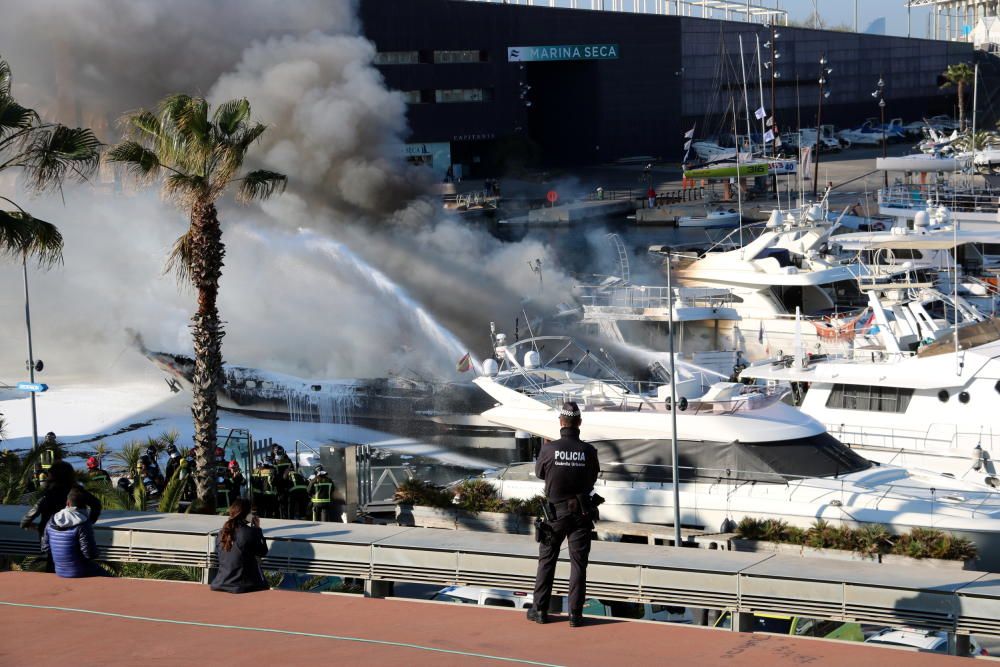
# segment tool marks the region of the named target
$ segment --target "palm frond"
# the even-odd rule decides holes
[[[63,180],[69,175],[83,181],[98,168],[100,161],[100,151],[101,143],[90,129],[80,128],[71,128],[57,124],[41,126],[35,129],[17,164],[23,168],[27,174],[29,187],[37,191],[60,187]]]
[[[264,170],[258,170],[247,173],[241,180],[236,200],[243,202],[268,199],[276,193],[284,192],[287,182],[287,177],[280,173]]]
[[[0,211],[0,255],[8,255],[19,259],[23,257],[35,257],[41,266],[49,267],[62,261],[63,237],[55,225],[35,218],[29,214],[19,211]]]
[[[213,123],[218,129],[221,135],[228,138],[232,136],[247,121],[250,116],[250,103],[245,97],[224,102],[217,107],[213,115]]]
[[[159,512],[171,513],[179,511],[180,502],[184,487],[184,481],[177,469],[168,481],[161,495],[158,507]]]
[[[169,255],[165,266],[164,273],[174,273],[179,283],[188,283],[190,276],[190,264],[192,256],[191,238],[187,232],[176,240]]]
[[[207,192],[207,182],[202,176],[185,173],[172,173],[163,182],[162,193],[164,198],[175,201],[186,207]]]
[[[109,162],[122,164],[132,176],[141,181],[149,181],[159,174],[161,165],[156,154],[135,141],[122,141],[107,151],[105,159]]]
[[[10,93],[12,81],[12,73],[9,64],[4,59],[0,58],[0,95],[9,95]]]
[[[125,444],[120,450],[111,454],[109,458],[117,463],[111,466],[111,471],[123,475],[127,475],[137,470],[140,457],[142,454],[142,444],[136,441]]]
[[[6,94],[0,93],[0,138],[8,137],[13,134],[28,129],[39,122],[38,114],[33,110],[22,106]]]

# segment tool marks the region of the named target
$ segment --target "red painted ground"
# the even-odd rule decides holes
[[[914,667],[970,663],[953,658],[842,643],[650,623],[608,621],[571,629],[564,620],[544,626],[528,623],[521,611],[396,600],[374,600],[351,596],[272,591],[238,596],[211,592],[207,586],[161,581],[109,579],[68,580],[45,574],[0,572],[0,603],[18,603],[150,617],[162,620],[139,620],[44,608],[0,606],[0,666],[177,665],[271,665],[285,667],[302,664],[375,665],[456,665],[537,664],[617,666],[621,665],[750,666],[843,666]],[[343,639],[309,637],[255,630],[195,626],[171,623],[166,620],[230,625],[339,636]],[[476,657],[348,640],[342,638],[389,641],[480,654]]]

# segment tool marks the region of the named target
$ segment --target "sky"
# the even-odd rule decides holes
[[[792,21],[804,21],[812,16],[815,5],[827,26],[845,25],[854,27],[855,0],[751,0],[753,5],[787,10]],[[882,17],[886,18],[886,34],[907,36],[907,17],[906,0],[857,0],[859,16],[858,23],[862,32],[873,22]],[[640,11],[651,11],[658,0],[556,0],[557,6],[569,7],[575,2],[578,7],[596,6],[601,2],[607,9],[620,4],[626,12],[636,8]],[[928,37],[930,9],[926,8],[914,8],[910,17],[911,36],[916,37]],[[486,0],[494,2],[547,4],[541,0]],[[744,0],[732,0],[743,5]],[[672,5],[674,0],[667,0]]]

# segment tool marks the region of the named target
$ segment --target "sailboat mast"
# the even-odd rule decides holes
[[[750,142],[750,138],[751,132],[749,106],[747,88],[747,82],[742,35],[739,35],[740,54],[743,89],[746,115],[746,119],[747,141]],[[737,159],[739,154],[739,145],[737,145]]]
[[[762,73],[763,69],[762,65],[761,48],[759,37],[757,34],[756,39],[758,69],[759,83],[760,109],[764,109],[763,78]],[[767,114],[766,109],[764,113],[761,117],[762,145],[763,155],[767,157],[768,151],[767,143],[764,139],[766,132],[766,120]]]

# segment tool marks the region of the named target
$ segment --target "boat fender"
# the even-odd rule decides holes
[[[688,399],[685,397],[681,397],[678,401],[678,409],[681,411],[686,411],[688,404]]]
[[[971,456],[973,463],[973,469],[978,472],[982,468],[983,464],[983,456],[984,452],[980,444],[978,444],[972,449]]]

